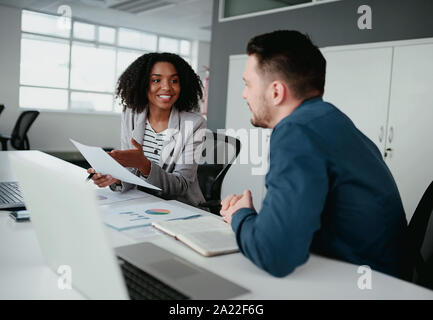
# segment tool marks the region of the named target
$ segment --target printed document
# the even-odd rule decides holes
[[[105,205],[124,201],[141,198],[146,198],[150,195],[146,193],[135,189],[130,190],[126,192],[114,192],[110,189],[108,187],[104,188],[96,189],[96,194],[100,205]]]
[[[117,161],[107,154],[102,148],[84,145],[71,139],[70,140],[80,152],[92,167],[99,173],[105,174],[109,174],[113,177],[122,181],[134,184],[153,189],[160,190],[161,189],[139,178],[117,162]]]
[[[153,202],[148,202],[140,204],[134,204],[122,206],[118,208],[103,208],[103,212],[102,219],[106,225],[119,231],[151,225],[154,222],[188,218],[201,215],[199,213],[176,206],[170,204],[165,201],[155,201]]]

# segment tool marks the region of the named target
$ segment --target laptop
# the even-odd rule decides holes
[[[42,164],[27,157],[10,154],[10,163],[18,179],[24,199],[44,257],[48,265],[55,273],[65,266],[71,271],[72,287],[91,299],[229,299],[248,293],[248,290],[218,275],[193,264],[178,256],[154,244],[147,242],[120,247],[113,250],[109,243],[104,225],[101,219],[100,209],[94,188],[80,178],[49,165]]]
[[[16,181],[11,181],[9,182],[0,182],[0,210],[9,209],[24,209],[24,201]]]
[[[10,165],[9,161],[7,159],[7,152],[0,153],[0,210],[20,210],[25,209],[24,203],[16,178],[13,174]],[[15,151],[9,151],[9,153],[13,153]]]

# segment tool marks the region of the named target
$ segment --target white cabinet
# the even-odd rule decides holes
[[[338,48],[334,48],[323,52],[327,62],[327,72],[325,86],[324,100],[333,104],[354,121],[356,126],[377,145],[379,149],[383,150],[385,146],[385,135],[389,95],[389,86],[391,74],[392,52],[392,48],[373,48],[352,50],[348,49],[338,50]]]
[[[327,60],[327,73],[324,100],[334,104],[350,117],[357,127],[373,141],[381,151],[397,183],[408,220],[409,221],[423,193],[433,178],[433,144],[429,141],[433,136],[433,96],[431,92],[433,88],[433,39],[383,43],[327,48],[321,49]]]
[[[429,44],[394,47],[394,50],[388,126],[387,148],[391,149],[387,156],[386,161],[392,172],[397,183],[403,202],[407,216],[411,217],[424,192],[433,179],[433,43]]]
[[[324,100],[334,104],[350,117],[356,126],[377,145],[394,177],[400,192],[408,221],[409,221],[423,193],[433,178],[433,103],[433,39],[414,40],[324,48],[322,52],[327,60],[327,71]],[[253,128],[250,123],[251,113],[241,96],[243,88],[242,74],[247,60],[247,55],[230,56],[228,84],[226,128]],[[252,190],[256,209],[259,209],[266,192],[264,185],[264,176],[251,176],[251,169],[255,165],[235,165],[228,173],[223,185],[223,196],[232,193],[238,193],[248,188]],[[259,148],[269,148],[260,139]],[[266,136],[271,133],[266,129]]]

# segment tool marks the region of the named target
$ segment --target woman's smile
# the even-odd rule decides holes
[[[165,103],[171,102],[170,101],[173,96],[174,95],[160,94],[162,95],[157,95],[157,96],[159,99],[160,100]]]

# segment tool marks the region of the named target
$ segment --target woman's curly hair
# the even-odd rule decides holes
[[[178,74],[181,89],[179,97],[173,106],[180,111],[199,111],[199,100],[203,97],[202,87],[202,83],[199,77],[185,60],[181,57],[175,54],[169,53],[147,53],[136,59],[122,74],[119,78],[116,91],[116,96],[120,98],[124,111],[129,108],[138,113],[144,111],[148,103],[147,95],[150,79],[150,73],[155,63],[160,62],[169,62],[174,66]]]

